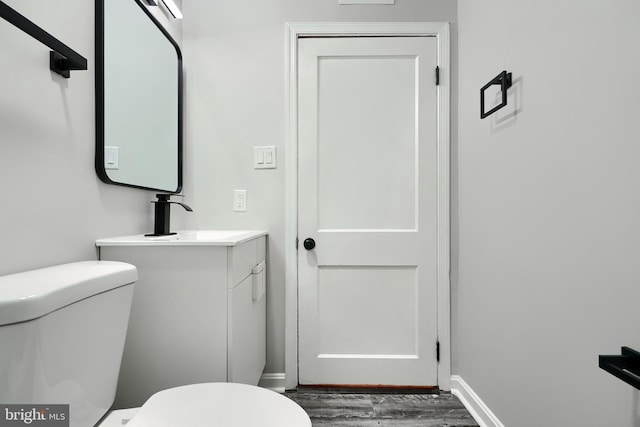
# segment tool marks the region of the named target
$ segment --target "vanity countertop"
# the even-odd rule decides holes
[[[267,231],[255,230],[183,230],[175,232],[178,234],[167,236],[146,236],[142,234],[100,239],[96,240],[96,246],[100,247],[107,246],[234,246],[243,242],[267,235]]]

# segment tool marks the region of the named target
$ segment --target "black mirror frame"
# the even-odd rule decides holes
[[[104,167],[104,131],[105,127],[104,118],[104,2],[110,0],[95,0],[95,87],[96,109],[96,142],[95,167],[97,175],[104,183],[147,190],[160,191],[173,194],[181,192],[183,181],[183,81],[182,53],[179,46],[168,32],[148,10],[143,4],[141,0],[135,0],[136,3],[174,47],[176,51],[178,66],[178,124],[177,157],[178,161],[177,170],[177,187],[173,192],[167,189],[148,187],[114,181],[109,178]]]

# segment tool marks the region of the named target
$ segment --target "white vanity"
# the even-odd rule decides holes
[[[139,280],[136,284],[114,408],[138,407],[154,393],[167,388],[193,383],[227,381],[257,385],[264,368],[266,357],[266,304],[265,287],[266,231],[245,231],[206,230],[180,232],[174,236],[151,238],[139,235],[96,240],[100,259],[129,262],[138,268]]]

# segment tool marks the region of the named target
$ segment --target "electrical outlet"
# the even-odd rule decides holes
[[[233,209],[234,211],[239,212],[243,212],[247,210],[246,208],[247,202],[247,190],[234,190]]]

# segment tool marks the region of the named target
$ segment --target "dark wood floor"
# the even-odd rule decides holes
[[[364,427],[377,426],[400,427],[478,427],[478,425],[458,399],[450,393],[432,394],[394,394],[377,393],[373,394],[355,393],[330,393],[319,390],[286,391],[285,395],[299,404],[310,416],[313,427]]]

